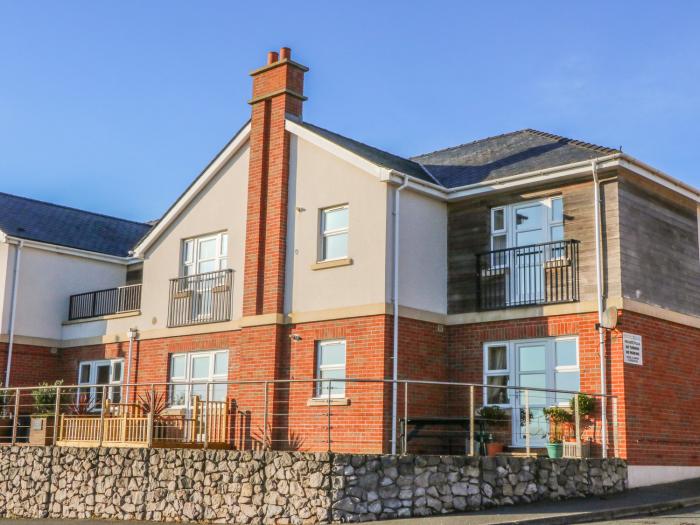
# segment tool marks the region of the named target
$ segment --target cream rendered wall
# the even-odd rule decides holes
[[[301,313],[385,303],[385,271],[387,236],[387,185],[372,175],[296,136],[292,136],[291,144],[289,210],[285,302],[286,313]],[[311,266],[317,262],[319,251],[320,210],[327,207],[349,203],[349,256],[353,261],[352,265],[312,271]]]
[[[447,207],[446,203],[408,189],[400,191],[399,296],[399,305],[440,314],[447,314]],[[387,216],[391,241],[389,245],[387,277],[387,303],[392,302],[393,264],[393,213],[395,186],[391,191],[390,205],[392,213]]]
[[[69,295],[124,285],[126,274],[126,265],[117,263],[104,262],[77,256],[67,255],[24,246],[21,255],[18,293],[16,307],[15,334],[21,336],[52,339],[56,340],[62,338],[62,322],[68,319]],[[14,270],[14,245],[10,251],[7,267],[7,284],[6,297],[11,294],[12,275]],[[6,304],[7,314],[5,318],[9,317],[9,298]],[[7,318],[3,330],[7,330]]]
[[[75,339],[116,334],[125,337],[129,328],[135,327],[143,334],[149,330],[166,328],[168,308],[170,279],[179,277],[181,243],[183,239],[224,231],[228,231],[228,267],[234,270],[232,319],[240,319],[242,312],[243,277],[247,204],[247,185],[249,150],[247,144],[229,160],[146,253],[143,268],[143,278],[141,312],[140,316],[77,324],[64,327],[63,339]]]

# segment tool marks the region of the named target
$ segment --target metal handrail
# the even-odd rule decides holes
[[[169,279],[170,280],[167,327],[173,327],[188,326],[207,323],[230,321],[232,313],[232,299],[233,269],[225,269]]]
[[[138,310],[140,307],[142,284],[138,284],[128,285],[74,294],[69,297],[69,312],[68,319],[69,321]]]

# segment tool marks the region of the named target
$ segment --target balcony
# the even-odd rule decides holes
[[[132,285],[100,290],[78,294],[70,296],[69,303],[69,321],[91,318],[131,311],[140,310],[142,284]]]
[[[168,327],[176,327],[227,321],[231,320],[232,286],[233,271],[229,269],[170,279],[170,286],[168,317]]]
[[[579,240],[565,240],[497,250],[478,254],[476,263],[477,305],[479,310],[494,310],[517,307],[539,305],[548,305],[580,301],[579,274]]]

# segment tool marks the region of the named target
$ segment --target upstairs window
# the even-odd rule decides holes
[[[183,277],[227,269],[228,237],[227,233],[223,232],[216,234],[203,236],[184,240],[182,246],[182,275]]]
[[[320,243],[320,261],[327,261],[348,258],[349,209],[347,204],[321,210],[320,231],[321,236]]]
[[[537,201],[530,201],[504,206],[495,207],[491,209],[491,251],[503,250],[508,248],[532,245],[555,241],[564,240],[564,225],[563,198],[558,196]]]

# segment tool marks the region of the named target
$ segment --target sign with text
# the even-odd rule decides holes
[[[630,364],[639,365],[643,365],[643,355],[642,336],[635,334],[627,333],[623,333],[623,344],[624,362]]]

